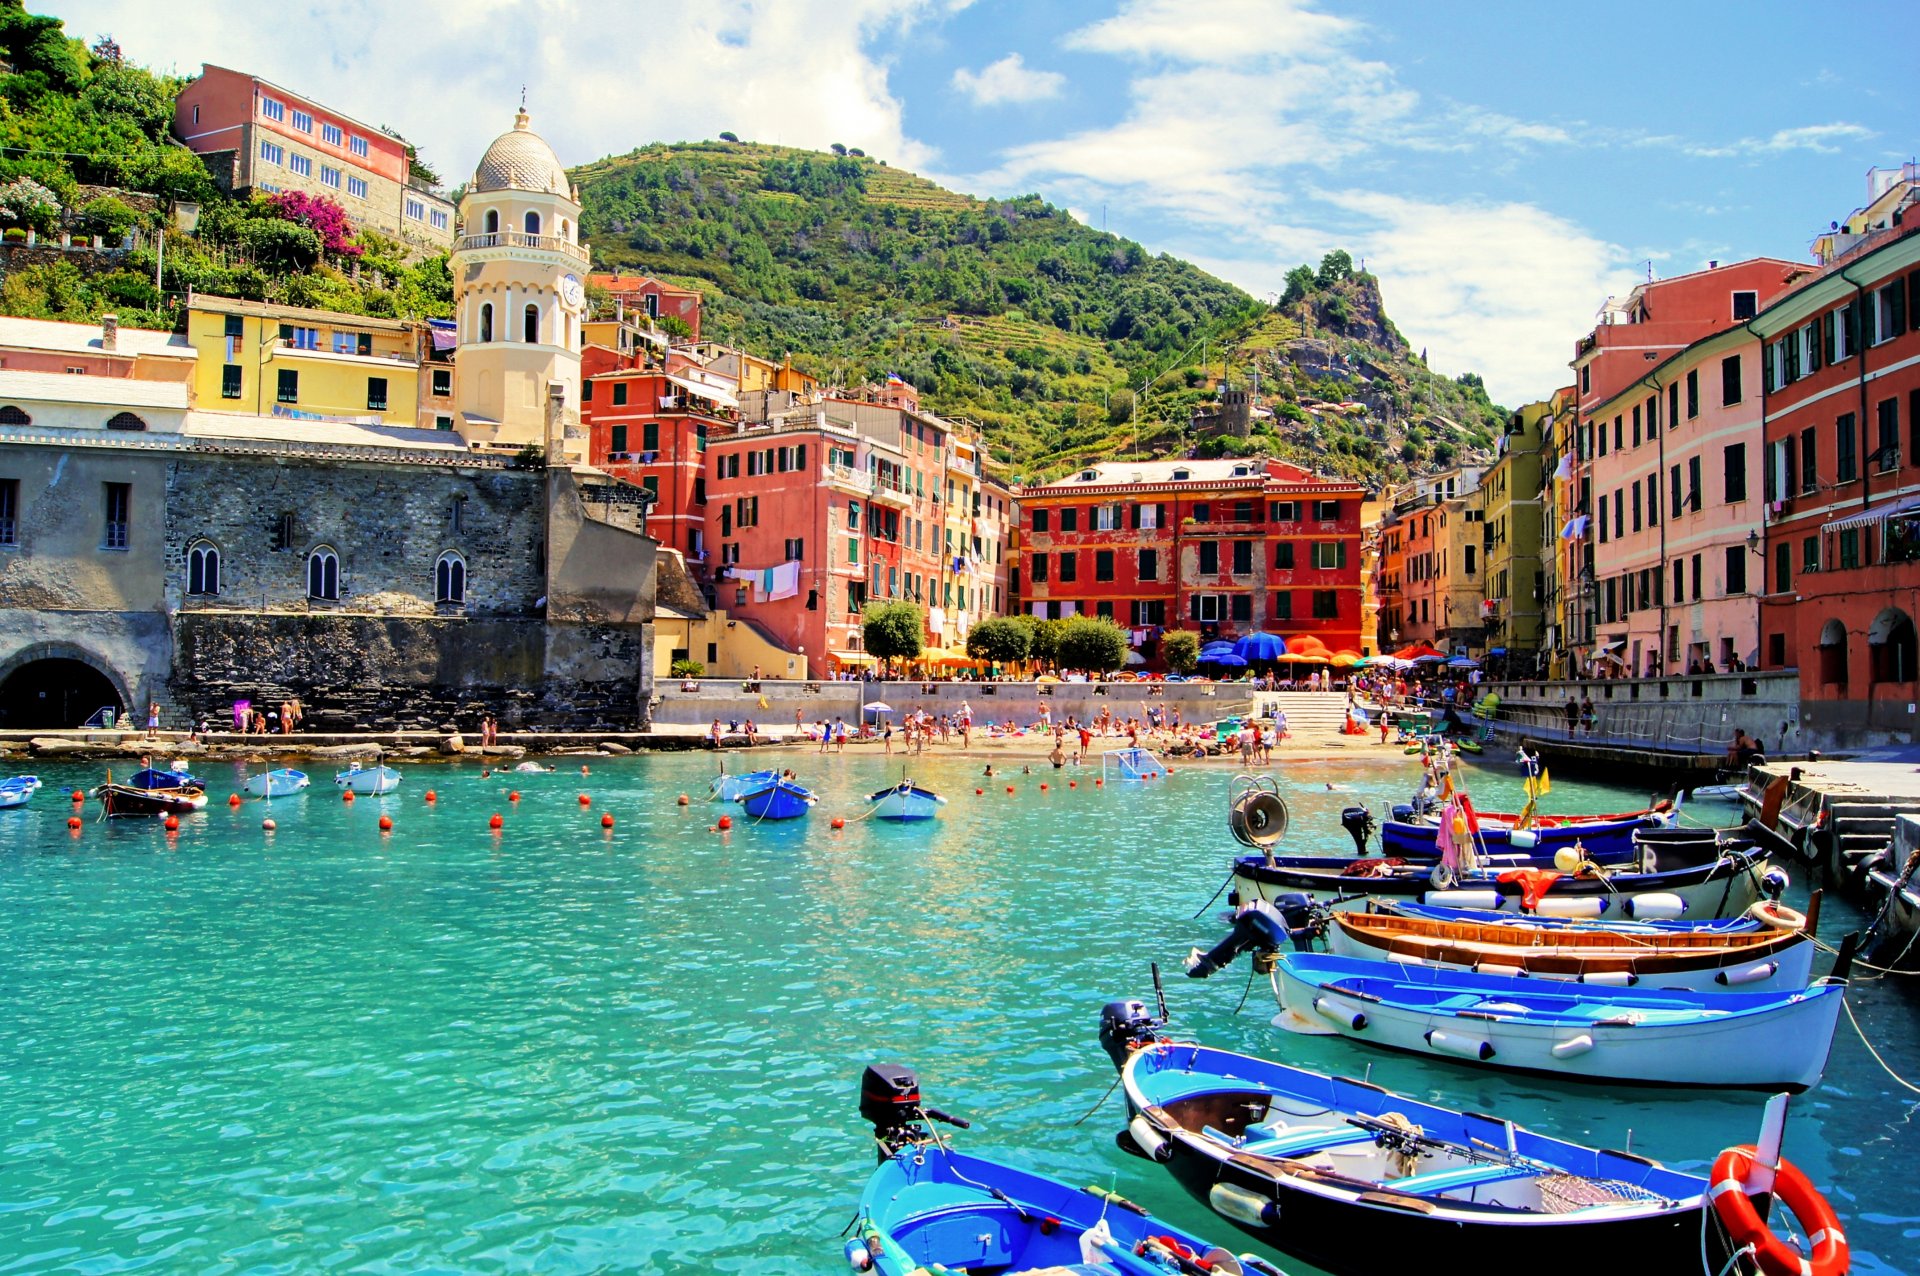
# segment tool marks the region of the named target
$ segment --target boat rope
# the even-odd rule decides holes
[[[1891,976],[1913,977],[1920,976],[1920,969],[1906,970],[1877,965],[1860,958],[1856,957],[1852,963],[1855,968],[1875,972],[1869,976],[1859,977],[1861,982],[1868,982]],[[1839,950],[1817,938],[1813,941],[1818,949],[1828,954],[1837,956]],[[1920,940],[1920,933],[1917,933],[1915,939],[1910,941],[1896,961],[1903,960],[1913,948],[1915,942]]]
[[[1234,872],[1230,870],[1226,878],[1208,901],[1193,916],[1190,920],[1198,919],[1214,904],[1227,889],[1234,879]]]
[[[1253,961],[1250,956],[1249,961],[1249,975],[1240,1000],[1231,1013],[1236,1016],[1245,1005],[1250,992],[1255,973]]]
[[[1909,1092],[1920,1095],[1920,1088],[1899,1075],[1886,1061],[1866,1036],[1852,1008],[1843,995],[1841,1004],[1861,1041],[1873,1058],[1892,1079]]]
[[[1701,1270],[1704,1276],[1724,1276],[1740,1270],[1739,1264],[1743,1258],[1751,1257],[1757,1253],[1757,1246],[1751,1242],[1733,1251],[1726,1262],[1716,1273],[1711,1266],[1707,1248],[1708,1221],[1715,1218],[1711,1196],[1703,1196],[1701,1209],[1702,1219],[1700,1233]]]
[[[1072,1123],[1069,1128],[1077,1127],[1093,1116],[1104,1104],[1119,1087],[1123,1079],[1123,1074],[1117,1073],[1113,1083],[1092,1108]]]

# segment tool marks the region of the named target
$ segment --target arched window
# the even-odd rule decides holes
[[[1917,640],[1914,622],[1905,612],[1895,608],[1887,608],[1877,616],[1868,633],[1869,653],[1873,682],[1912,682],[1915,677]]]
[[[540,214],[536,211],[528,211],[524,217],[524,232],[530,236],[537,236],[541,234],[542,221]]]
[[[435,566],[435,602],[447,604],[461,604],[465,603],[466,581],[466,567],[463,559],[457,552],[449,551],[440,556]]]
[[[144,431],[148,428],[146,422],[139,416],[130,412],[123,411],[108,419],[105,427],[110,430],[129,431]]]
[[[187,594],[192,595],[218,596],[220,590],[220,552],[212,542],[203,539],[192,542],[187,555]]]
[[[0,425],[17,426],[29,426],[33,423],[31,416],[16,405],[9,404],[0,407]]]
[[[523,314],[523,340],[530,344],[537,344],[540,340],[540,319],[538,306],[530,304],[525,307]]]
[[[489,235],[498,234],[500,227],[500,217],[497,209],[490,209],[485,213],[484,226],[484,233]]]
[[[339,564],[337,556],[329,547],[322,546],[315,549],[309,554],[307,563],[308,593],[309,598],[324,600],[337,600],[339,596]]]
[[[568,219],[562,218],[560,222],[560,238],[566,240],[570,238],[571,231]]]
[[[493,341],[494,313],[493,305],[489,302],[481,305],[480,316],[479,340],[484,343]]]
[[[1818,642],[1821,683],[1845,686],[1848,680],[1847,632],[1843,622],[1836,618],[1827,621],[1821,632]]]

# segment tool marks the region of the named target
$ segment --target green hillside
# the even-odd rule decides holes
[[[1488,441],[1502,416],[1473,378],[1452,381],[1429,373],[1385,318],[1372,277],[1337,271],[1275,308],[1185,262],[1084,225],[1035,196],[978,201],[856,153],[827,154],[759,144],[719,141],[652,145],[574,169],[597,268],[645,272],[700,289],[706,296],[704,335],[796,362],[830,381],[851,385],[895,372],[917,385],[931,409],[982,423],[996,459],[1015,474],[1049,474],[1132,449],[1151,455],[1187,449],[1190,411],[1212,400],[1223,375],[1240,385],[1256,376],[1276,400],[1276,415],[1244,440],[1207,441],[1202,451],[1272,452],[1373,481],[1439,465]],[[1364,379],[1347,367],[1289,347],[1305,336],[1383,374]],[[1288,405],[1364,401],[1370,416]]]

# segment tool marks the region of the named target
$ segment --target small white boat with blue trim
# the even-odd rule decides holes
[[[253,797],[268,798],[288,796],[306,789],[311,781],[304,772],[289,768],[281,768],[248,777],[243,784],[244,790]]]
[[[33,775],[18,775],[0,781],[0,809],[24,806],[41,786],[39,778]]]
[[[947,799],[904,776],[897,785],[871,794],[868,799],[873,808],[871,813],[874,818],[903,822],[935,819]]]
[[[1282,1011],[1274,1026],[1309,1035],[1337,1035],[1397,1050],[1507,1069],[1589,1080],[1688,1086],[1804,1090],[1817,1083],[1824,1072],[1852,958],[1853,940],[1843,945],[1832,975],[1803,990],[1762,992],[1607,987],[1483,974],[1415,964],[1296,952],[1280,955],[1272,977]]]
[[[710,781],[708,801],[736,802],[747,792],[761,788],[781,777],[779,769],[762,769],[735,775],[727,773],[722,762],[722,770]]]
[[[383,765],[364,767],[359,762],[353,762],[346,771],[335,773],[334,782],[342,790],[360,795],[378,795],[391,792],[398,788],[402,778],[399,770]]]

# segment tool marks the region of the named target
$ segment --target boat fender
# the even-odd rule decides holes
[[[1616,987],[1630,987],[1639,983],[1639,975],[1629,971],[1595,971],[1581,974],[1577,982],[1587,984]]]
[[[1805,1230],[1810,1253],[1803,1258],[1799,1250],[1772,1231],[1750,1197],[1746,1183],[1757,1170],[1754,1145],[1744,1145],[1723,1150],[1712,1166],[1709,1196],[1715,1213],[1738,1249],[1752,1248],[1754,1263],[1765,1276],[1844,1276],[1850,1266],[1849,1246],[1834,1209],[1803,1172],[1783,1157],[1779,1160],[1772,1192]]]
[[[1496,1052],[1492,1043],[1482,1038],[1472,1037],[1456,1032],[1433,1029],[1425,1032],[1424,1037],[1430,1048],[1438,1052],[1481,1061],[1490,1060]]]
[[[1129,1123],[1127,1129],[1136,1146],[1147,1159],[1157,1162],[1165,1162],[1171,1158],[1172,1150],[1170,1143],[1161,1135],[1143,1115],[1136,1115]]]
[[[1475,973],[1504,978],[1530,978],[1530,973],[1524,966],[1487,962],[1482,961],[1474,967]]]
[[[1354,1031],[1366,1030],[1369,1022],[1368,1016],[1361,1010],[1339,999],[1323,995],[1314,997],[1311,1004],[1316,1013],[1334,1023]]]
[[[1103,1216],[1091,1227],[1084,1230],[1079,1237],[1079,1248],[1082,1262],[1090,1265],[1107,1263],[1109,1259],[1103,1247],[1115,1244],[1108,1220]]]
[[[1807,922],[1804,914],[1775,900],[1766,900],[1754,904],[1748,911],[1748,915],[1758,921],[1767,928],[1785,931],[1803,930]]]
[[[1671,920],[1679,918],[1689,910],[1688,902],[1679,895],[1669,892],[1655,892],[1628,898],[1622,908],[1628,917],[1643,920]]]
[[[1778,961],[1765,961],[1738,968],[1720,971],[1715,976],[1716,983],[1726,986],[1738,986],[1762,981],[1771,977],[1779,971]]]
[[[1532,830],[1515,829],[1509,834],[1509,845],[1516,850],[1524,849],[1529,850],[1536,848],[1538,844],[1538,834]]]
[[[1503,906],[1503,898],[1500,893],[1490,890],[1451,890],[1447,891],[1428,891],[1422,893],[1421,900],[1425,905],[1436,906],[1497,910]]]
[[[855,1239],[847,1242],[844,1251],[847,1263],[851,1271],[861,1273],[871,1271],[874,1266],[874,1258],[863,1239]]]
[[[1541,900],[1533,911],[1540,916],[1567,918],[1585,918],[1598,917],[1605,912],[1608,902],[1605,898],[1594,896],[1547,898]]]
[[[1777,900],[1790,884],[1790,879],[1785,870],[1771,865],[1763,874],[1761,880],[1762,888],[1769,898]]]
[[[1558,1059],[1568,1059],[1591,1051],[1595,1044],[1590,1034],[1583,1033],[1558,1042],[1551,1047],[1551,1054]]]
[[[1278,1203],[1231,1183],[1217,1181],[1208,1192],[1208,1203],[1216,1212],[1229,1219],[1248,1227],[1272,1227],[1278,1225],[1280,1214]]]

